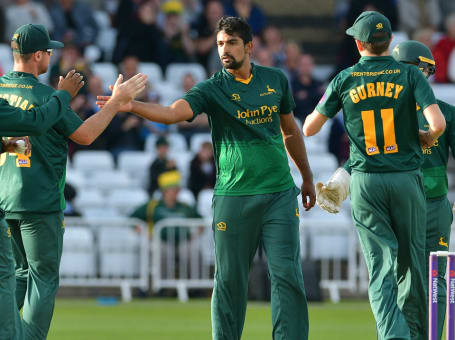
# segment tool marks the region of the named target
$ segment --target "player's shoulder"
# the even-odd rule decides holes
[[[284,73],[280,68],[268,66],[263,66],[254,64],[255,71],[257,75],[261,76],[270,77],[277,77],[281,79],[287,79],[286,75]]]

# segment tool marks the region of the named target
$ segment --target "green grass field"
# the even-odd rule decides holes
[[[130,303],[121,303],[111,306],[100,306],[95,299],[58,299],[48,340],[154,340],[200,340],[211,339],[210,316],[210,301],[206,299],[194,299],[187,303],[181,303],[173,299],[157,299],[135,300]],[[375,329],[374,320],[367,300],[335,304],[327,303],[313,303],[309,305],[310,325],[310,340],[332,340],[375,339]],[[269,306],[265,303],[249,302],[242,340],[271,340],[271,319]]]

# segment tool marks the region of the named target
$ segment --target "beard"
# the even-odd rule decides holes
[[[240,68],[243,65],[244,59],[243,59],[239,61],[230,55],[226,55],[222,57],[221,60],[222,65],[227,69],[231,69],[236,70]],[[229,61],[228,62],[224,62],[222,59],[222,58],[226,56],[229,57]]]

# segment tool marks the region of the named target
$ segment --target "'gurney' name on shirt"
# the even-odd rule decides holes
[[[349,92],[351,99],[354,104],[358,103],[362,100],[373,97],[379,96],[392,98],[397,99],[399,95],[402,91],[404,87],[402,85],[396,84],[389,82],[370,82],[363,85],[363,84],[354,88],[352,88]]]
[[[0,98],[2,98],[8,101],[9,105],[16,107],[18,107],[23,110],[29,110],[35,106],[32,104],[29,105],[29,101],[20,96],[15,95],[11,94],[6,94],[0,93]]]
[[[33,85],[24,84],[8,83],[1,83],[0,86],[0,88],[12,88],[29,89],[33,89]]]
[[[245,111],[237,110],[237,119],[245,119],[245,123],[248,125],[262,124],[267,123],[271,123],[273,120],[272,114],[278,112],[278,106],[274,105],[270,107],[266,105],[264,105],[257,109],[253,110],[248,109]],[[249,118],[256,118],[254,119],[247,119]]]

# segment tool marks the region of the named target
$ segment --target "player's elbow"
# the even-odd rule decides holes
[[[307,137],[315,135],[318,131],[310,124],[305,123],[303,126],[303,134]]]
[[[445,130],[446,126],[446,122],[444,118],[437,120],[434,124],[433,128],[435,132],[437,132],[440,136]]]

